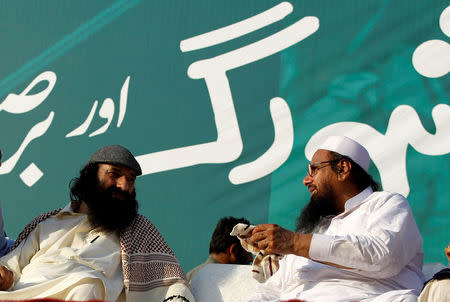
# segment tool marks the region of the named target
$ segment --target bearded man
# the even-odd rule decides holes
[[[141,168],[132,154],[122,146],[115,145],[104,147],[94,153],[80,173],[80,177],[71,182],[71,202],[63,208],[37,216],[21,233],[9,254],[0,259],[0,291],[0,300],[44,298],[54,298],[68,300],[146,301],[194,301],[183,271],[173,253],[152,223],[146,218],[138,213],[138,205],[134,186],[136,177],[142,174]]]
[[[257,286],[256,292],[248,300],[252,302],[298,299],[309,301],[416,301],[424,280],[422,269],[423,260],[422,239],[407,200],[400,194],[378,191],[378,186],[367,172],[370,160],[367,150],[354,140],[341,136],[330,137],[315,151],[303,182],[311,193],[311,199],[297,220],[297,232],[292,232],[273,224],[257,225],[248,237],[249,242],[266,253],[284,255],[278,271],[264,283]]]

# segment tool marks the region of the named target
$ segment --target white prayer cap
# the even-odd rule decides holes
[[[321,149],[335,152],[348,157],[360,166],[361,166],[367,173],[370,161],[370,157],[368,151],[360,144],[352,139],[345,136],[330,136],[316,149]]]

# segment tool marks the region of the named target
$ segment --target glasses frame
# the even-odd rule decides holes
[[[307,175],[311,177],[313,177],[316,171],[320,169],[328,166],[335,162],[339,162],[341,160],[339,159],[333,159],[335,160],[331,160],[314,163],[309,163],[307,167]],[[324,165],[320,167],[316,167],[319,165],[323,164],[327,164],[328,162],[328,165]]]

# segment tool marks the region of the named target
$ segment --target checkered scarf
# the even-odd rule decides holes
[[[134,221],[120,236],[121,255],[123,272],[124,284],[128,294],[135,292],[148,292],[159,287],[166,287],[180,282],[190,289],[189,283],[187,281],[185,275],[174,254],[154,225],[144,216],[138,214]],[[17,247],[36,227],[39,223],[60,212],[62,208],[39,215],[30,222],[19,235],[11,250]],[[189,299],[180,295],[174,295],[163,300],[166,301],[189,301]]]

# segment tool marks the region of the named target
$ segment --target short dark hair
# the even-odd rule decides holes
[[[235,243],[237,243],[240,247],[240,240],[235,236],[231,236],[230,234],[234,226],[239,223],[250,224],[248,220],[244,218],[235,218],[230,216],[228,217],[224,217],[219,220],[215,229],[212,235],[210,243],[209,254],[216,253],[221,253],[226,251],[228,247]]]
[[[366,172],[363,168],[347,156],[342,155],[336,152],[330,151],[331,153],[333,162],[331,164],[332,169],[336,172],[340,171],[339,170],[338,164],[341,160],[345,160],[350,162],[352,167],[350,174],[351,180],[357,185],[360,190],[363,190],[369,186],[371,187],[373,191],[380,191],[381,187],[378,183],[374,181],[371,175]]]

